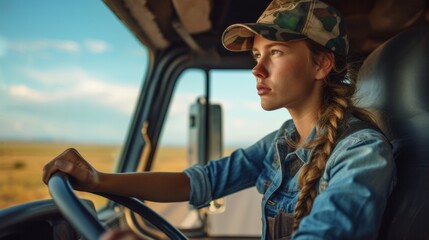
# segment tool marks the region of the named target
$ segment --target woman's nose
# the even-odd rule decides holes
[[[258,79],[263,79],[267,77],[268,76],[268,72],[267,72],[266,68],[261,60],[257,62],[257,63],[252,70],[252,74]]]

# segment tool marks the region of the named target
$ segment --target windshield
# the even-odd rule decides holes
[[[98,169],[105,171],[112,171],[127,133],[131,118],[148,61],[147,51],[108,9],[102,1],[48,1],[1,1],[0,6],[0,191],[0,208],[35,200],[50,198],[47,188],[41,181],[43,165],[69,147],[76,147]],[[94,196],[96,207],[101,206],[105,201]],[[87,193],[84,197],[92,199]]]

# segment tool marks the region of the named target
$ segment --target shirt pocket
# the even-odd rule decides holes
[[[299,192],[300,191],[281,191],[281,190],[276,192],[275,196],[272,197],[272,202],[274,202],[277,207],[276,206],[277,211],[282,212],[282,211],[288,213],[293,213],[297,200]]]

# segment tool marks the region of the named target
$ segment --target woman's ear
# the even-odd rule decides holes
[[[317,58],[317,63],[316,68],[315,79],[319,80],[323,79],[327,78],[326,77],[330,72],[334,66],[335,62],[334,54],[331,52],[327,53],[321,53]]]

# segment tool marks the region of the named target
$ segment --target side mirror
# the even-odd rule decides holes
[[[195,103],[190,106],[189,117],[189,129],[188,160],[190,165],[199,164],[205,165],[210,159],[219,159],[222,155],[223,150],[222,129],[222,112],[220,104],[207,104],[206,97],[199,97]]]

